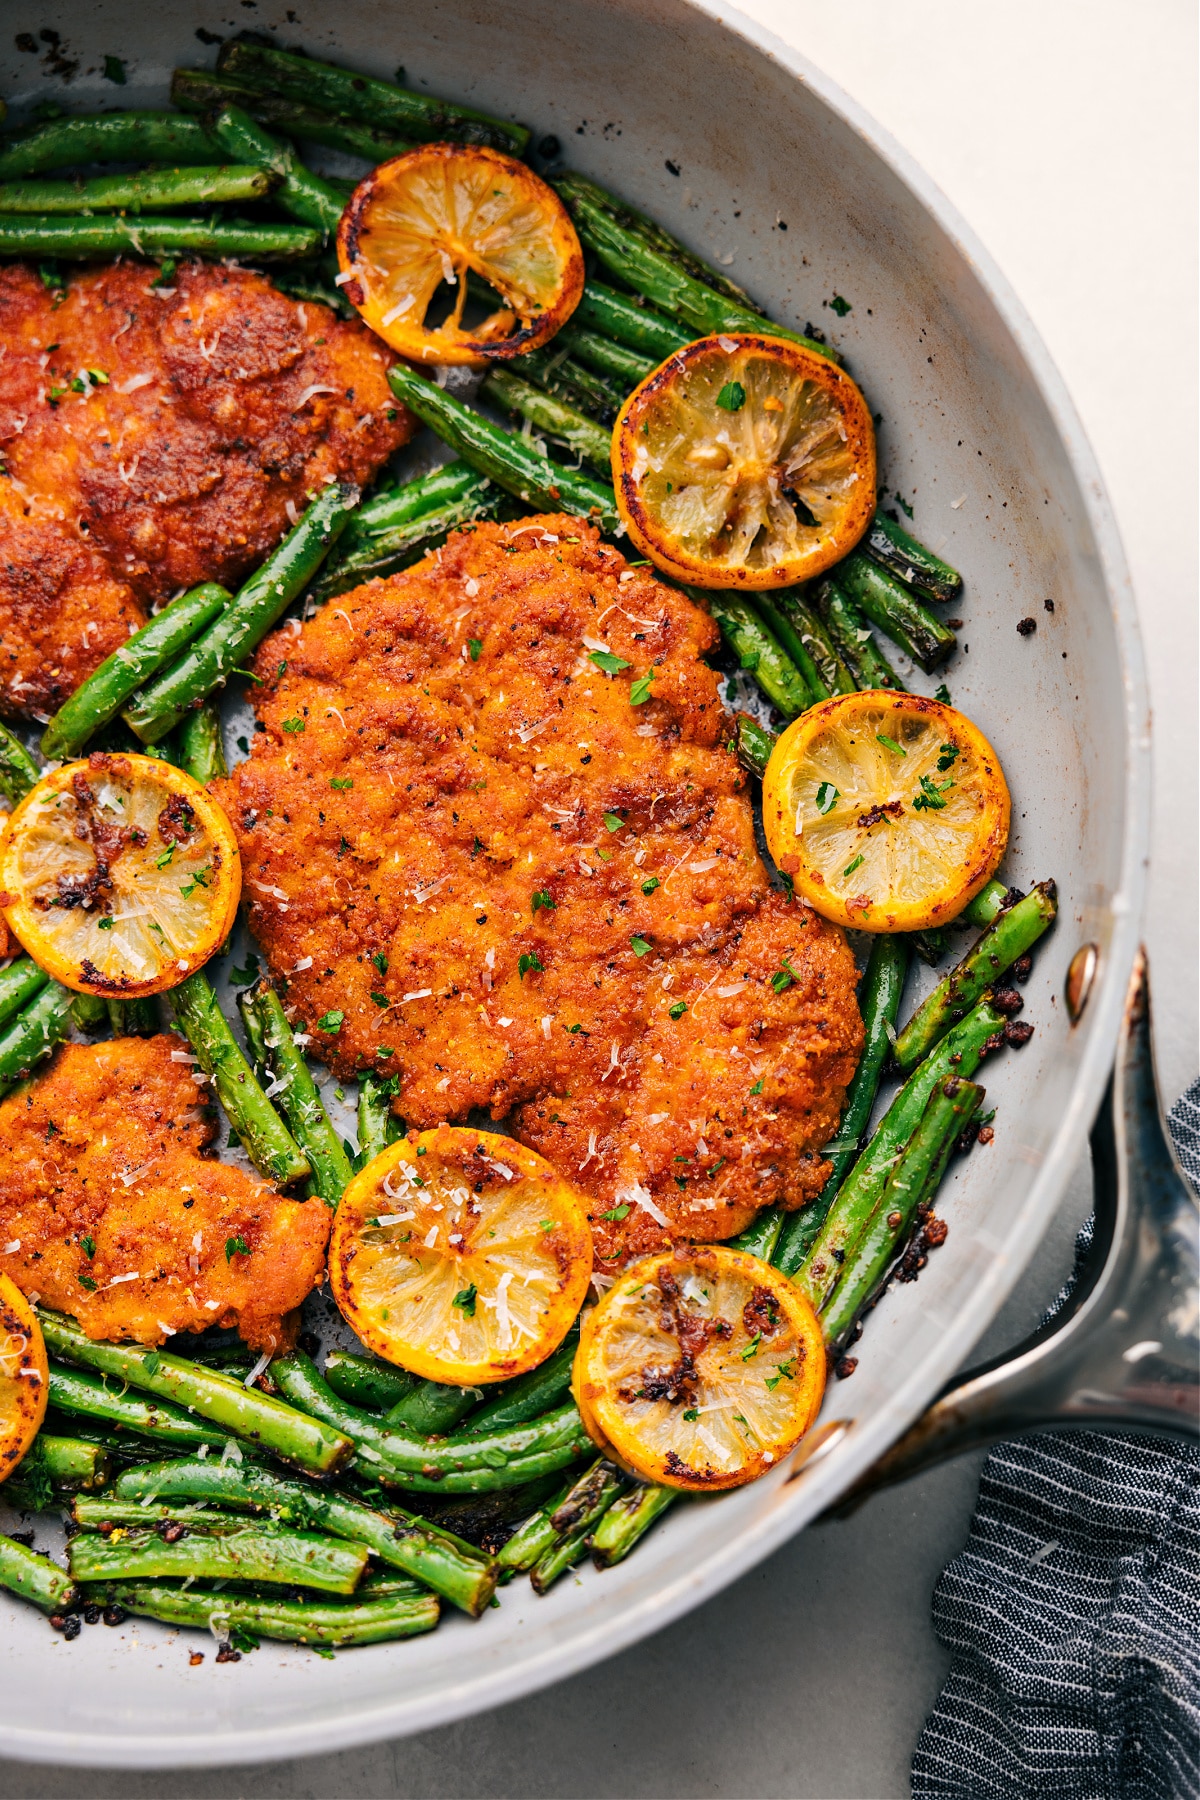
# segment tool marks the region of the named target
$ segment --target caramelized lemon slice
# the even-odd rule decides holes
[[[668,575],[704,587],[754,589],[779,587],[811,579],[848,553],[867,528],[875,506],[875,448],[871,416],[859,388],[835,363],[791,341],[758,335],[716,336],[698,340],[680,350],[646,378],[623,405],[612,435],[612,470],[620,514],[635,544]]]
[[[796,890],[823,916],[842,925],[875,932],[914,931],[953,919],[994,874],[1007,846],[1011,801],[997,755],[967,716],[935,700],[876,690],[835,697],[806,711],[778,738],[763,781],[763,819],[768,845],[779,868],[792,877]]]
[[[380,1356],[428,1379],[463,1386],[496,1381],[528,1371],[542,1362],[564,1339],[583,1301],[592,1269],[592,1245],[585,1197],[565,1182],[548,1161],[503,1135],[444,1125],[389,1146],[354,1178],[339,1203],[329,1253],[330,1280],[336,1303],[363,1343]]]
[[[684,1246],[640,1261],[623,1274],[584,1321],[573,1373],[573,1389],[586,1429],[601,1449],[650,1483],[695,1490],[726,1489],[755,1479],[781,1460],[803,1436],[819,1410],[825,1382],[825,1351],[817,1317],[794,1284],[761,1259],[723,1246]]]
[[[204,964],[223,943],[234,921],[242,882],[234,831],[220,806],[193,777],[155,757],[98,754],[55,770],[36,785],[14,811],[0,840],[0,899],[9,928],[40,965],[70,989],[106,996],[135,997],[170,989]]]
[[[578,237],[564,205],[552,189],[523,164],[487,147],[427,144],[377,166],[356,189],[343,213],[338,232],[338,255],[346,294],[370,327],[404,357],[421,362],[480,366],[490,359],[509,357],[544,344],[573,312],[583,292],[584,264]],[[470,271],[481,277],[506,303],[476,326],[462,325]],[[454,296],[449,316],[438,326],[425,324],[431,303],[443,282]]]
[[[49,1391],[47,1358],[42,1333],[31,1304],[7,1275],[0,1275],[0,1483],[8,1477],[22,1460],[40,1429],[47,1407]]]

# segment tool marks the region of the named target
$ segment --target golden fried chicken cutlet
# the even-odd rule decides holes
[[[73,276],[60,304],[28,266],[0,268],[0,710],[12,716],[49,717],[84,678],[172,593],[209,579],[235,585],[277,544],[311,493],[331,477],[362,483],[413,433],[413,418],[392,398],[385,379],[391,353],[368,330],[312,303],[295,303],[250,271],[198,263],[182,264],[165,287],[145,264],[121,263]]]
[[[853,960],[842,933],[772,888],[757,850],[745,776],[728,750],[717,676],[700,660],[717,635],[707,614],[601,543],[594,528],[566,516],[464,530],[412,569],[338,597],[296,636],[276,635],[260,651],[259,728],[252,754],[222,789],[240,841],[253,928],[317,1052],[343,1077],[368,1069],[396,1075],[398,1112],[419,1128],[486,1108],[591,1194],[598,1253],[606,1259],[684,1237],[716,1241],[743,1229],[766,1203],[797,1207],[817,1194],[828,1168],[819,1149],[835,1131],[862,1042]]]
[[[247,1343],[266,1352],[288,1345],[296,1333],[293,1312],[321,1278],[332,1214],[317,1199],[302,1203],[283,1198],[255,1175],[201,1157],[215,1133],[179,1039],[163,1035],[62,1047],[47,1072],[0,1102],[0,1264],[25,1293],[76,1317],[90,1337],[161,1344],[173,1334],[235,1325]]]

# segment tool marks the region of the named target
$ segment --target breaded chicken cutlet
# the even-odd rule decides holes
[[[294,1312],[321,1277],[332,1215],[321,1202],[285,1200],[257,1176],[201,1156],[216,1131],[177,1039],[166,1035],[63,1047],[46,1072],[0,1101],[0,1265],[26,1294],[75,1317],[90,1337],[163,1344],[172,1334],[235,1325],[246,1342],[263,1351],[286,1347],[295,1336]]]
[[[166,598],[203,580],[236,584],[275,547],[314,491],[332,477],[362,484],[413,434],[412,418],[392,397],[385,378],[391,354],[369,331],[315,304],[294,302],[251,271],[195,262],[180,265],[167,284],[147,265],[124,262],[72,276],[60,301],[28,266],[0,268],[0,713],[43,719]]]
[[[718,635],[706,613],[601,543],[594,528],[566,516],[464,530],[412,569],[338,597],[296,636],[278,634],[260,650],[259,727],[251,756],[221,789],[239,838],[253,929],[317,1053],[344,1078],[368,1069],[396,1076],[398,1113],[419,1128],[486,1108],[590,1193],[598,1254],[607,1261],[681,1237],[719,1241],[744,1228],[767,1203],[797,1207],[816,1195],[828,1169],[819,1149],[835,1132],[862,1042],[853,960],[842,933],[771,887],[757,850],[746,778],[728,749],[717,675],[701,660]]]

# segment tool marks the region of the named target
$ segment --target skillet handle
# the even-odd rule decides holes
[[[1095,1227],[1091,1253],[1071,1297],[1058,1314],[1015,1349],[952,1380],[922,1416],[836,1505],[836,1515],[853,1510],[869,1494],[963,1452],[1038,1431],[1079,1427],[1190,1438],[1200,1434],[1200,1291],[1197,1244],[1200,1209],[1165,1128],[1154,1072],[1145,950],[1135,959],[1114,1071],[1091,1137],[1095,1190]]]

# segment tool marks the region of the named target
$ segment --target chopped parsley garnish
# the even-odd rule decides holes
[[[453,1306],[459,1309],[466,1317],[474,1317],[476,1308],[477,1288],[473,1283],[455,1294],[452,1302]]]
[[[370,990],[370,999],[380,1008],[387,1009],[391,1004],[387,995],[378,991]]]
[[[543,966],[536,952],[522,954],[518,960],[518,968],[519,978],[523,979],[529,971],[544,972]]]
[[[345,1019],[344,1011],[338,1010],[329,1010],[317,1021],[317,1029],[330,1034],[337,1034],[341,1029]]]
[[[170,844],[155,859],[155,867],[160,870],[166,868],[172,861],[175,851],[175,844]]]
[[[231,1262],[234,1254],[248,1256],[250,1252],[243,1236],[239,1234],[227,1239],[225,1245],[225,1252],[227,1264]]]
[[[477,662],[480,657],[482,649],[482,640],[475,638],[468,639],[468,647],[470,658],[472,662]]]
[[[682,1415],[683,1420],[690,1423],[698,1421],[699,1415],[698,1408],[692,1407],[685,1410]]]
[[[734,380],[725,384],[719,392],[716,398],[716,404],[723,410],[730,412],[736,412],[744,406],[746,398],[746,390],[740,382]]]
[[[631,705],[638,706],[647,702],[651,696],[651,685],[653,678],[653,670],[631,683],[629,699]]]
[[[650,877],[642,883],[641,891],[644,895],[649,896],[657,889],[660,884],[659,878],[655,877]]]
[[[630,1203],[622,1203],[601,1214],[602,1219],[612,1222],[621,1222],[627,1217],[631,1209]]]
[[[604,651],[593,651],[589,653],[588,660],[605,673],[610,675],[614,675],[632,666],[628,661],[610,652]]]
[[[851,875],[862,865],[864,858],[862,854],[859,854],[842,870],[843,878],[847,878]]]
[[[846,316],[852,309],[852,304],[839,294],[835,295],[829,303],[830,307],[839,318]]]
[[[793,1380],[795,1376],[795,1363],[794,1359],[779,1365],[773,1375],[764,1375],[764,1381],[769,1391],[773,1391],[783,1379]]]
[[[684,1016],[688,1009],[686,1001],[678,1001],[669,1008],[669,1017],[674,1020],[678,1020]]]
[[[906,515],[911,520],[914,516],[914,509],[898,491],[894,491],[894,498]]]
[[[79,1285],[90,1291],[96,1291],[97,1284],[93,1279],[86,1275],[81,1275],[77,1277]]]
[[[389,960],[385,953],[379,951],[371,955],[370,960],[380,975],[386,975],[389,968]]]
[[[84,1235],[80,1240],[82,1248],[89,1259],[94,1257],[96,1247],[94,1239],[89,1235]]]
[[[155,1377],[159,1372],[160,1366],[160,1357],[159,1353],[155,1348],[145,1359],[144,1366],[147,1372]]]
[[[763,1091],[763,1079],[761,1077],[750,1090],[751,1096],[761,1095]]]
[[[818,812],[822,815],[829,813],[840,796],[840,792],[832,783],[825,781],[819,785],[816,794],[815,801]]]
[[[945,683],[941,683],[935,691],[935,699],[944,704],[951,704],[951,695],[948,688]]]
[[[126,85],[126,72],[124,64],[118,57],[111,55],[105,55],[103,61],[103,75],[105,79],[118,85]]]
[[[111,916],[106,916],[101,918],[97,922],[97,928],[101,930],[113,930],[114,921]]]
[[[740,1360],[746,1362],[755,1356],[761,1341],[762,1333],[754,1333],[754,1335],[739,1354]]]
[[[609,811],[603,815],[605,825],[611,834],[623,828],[625,822],[617,812]]]
[[[894,739],[880,732],[877,736],[877,742],[898,755],[906,758],[907,752]]]
[[[709,1179],[713,1179],[719,1171],[727,1163],[727,1158],[721,1156],[710,1166],[706,1172]]]
[[[330,779],[330,785],[331,789],[339,791],[344,791],[352,789],[354,784],[353,778],[339,778],[335,777]]]
[[[256,955],[252,951],[247,953],[246,964],[243,968],[233,967],[230,978],[234,985],[242,986],[249,985],[258,979],[260,971],[260,966]]]
[[[799,984],[799,978],[786,957],[782,958],[782,967],[770,978],[770,984],[776,994],[781,994],[794,983]]]
[[[540,910],[556,910],[556,903],[553,897],[547,889],[539,889],[533,893],[531,903],[531,912],[535,915]]]
[[[633,935],[630,940],[632,949],[637,957],[641,958],[650,953],[653,946],[643,937],[639,935]]]
[[[945,792],[956,785],[951,778],[940,784],[935,784],[930,776],[925,775],[920,778],[920,791],[913,797],[913,810],[943,810],[947,803],[943,796]]]
[[[939,746],[939,756],[936,767],[939,772],[944,772],[949,769],[960,754],[959,747],[952,743],[945,743]]]
[[[285,733],[293,734],[302,733],[305,729],[305,722],[302,718],[297,717],[282,721],[282,728]]]

